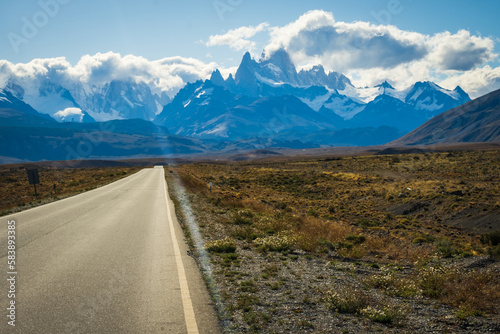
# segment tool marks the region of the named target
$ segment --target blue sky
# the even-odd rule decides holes
[[[112,51],[123,56],[130,54],[152,60],[175,56],[194,58],[206,64],[215,64],[228,72],[238,65],[247,46],[255,57],[267,46],[278,41],[287,45],[297,66],[310,66],[314,62],[323,62],[326,70],[339,70],[351,76],[356,82],[370,84],[385,78],[402,86],[407,84],[403,77],[421,80],[427,75],[429,79],[441,81],[450,86],[460,83],[472,76],[479,82],[479,76],[488,76],[488,82],[470,87],[480,92],[490,89],[500,82],[498,73],[499,61],[495,55],[500,53],[500,27],[498,23],[500,0],[483,0],[479,2],[459,0],[450,1],[402,0],[299,1],[295,0],[188,0],[180,1],[158,0],[129,1],[109,0],[62,0],[12,1],[0,0],[0,58],[11,63],[27,63],[36,58],[64,57],[73,66],[84,56]],[[396,43],[405,52],[419,52],[419,46],[407,50],[405,44],[410,43],[404,35],[416,33],[408,38],[425,47],[437,49],[445,32],[449,32],[449,49],[440,51],[420,62],[413,56],[404,64],[396,58],[397,66],[385,66],[382,70],[373,64],[368,68],[361,66],[366,60],[360,54],[357,62],[350,59],[344,62],[339,50],[321,50],[321,54],[312,56],[313,50],[297,47],[297,39],[286,37],[286,29],[272,36],[273,29],[286,27],[311,10],[319,10],[332,16],[332,21],[320,13],[308,20],[327,20],[340,25],[361,22],[371,23],[371,34],[378,30],[372,27],[394,25],[398,30],[386,30],[380,34],[395,37],[393,42],[381,45],[381,50]],[[261,29],[239,39],[240,49],[220,41],[209,44],[210,36],[222,36],[241,27],[255,28],[260,25]],[[454,57],[450,55],[450,50],[471,42],[476,55],[466,54],[466,46]],[[438,55],[457,64],[452,68],[448,68],[435,59]],[[349,27],[351,37],[360,38],[356,31],[365,29],[360,25]],[[462,62],[463,57],[480,57]],[[470,34],[457,35],[462,29]],[[479,54],[484,48],[489,48],[486,54]],[[369,59],[378,60],[377,55],[373,56]],[[340,35],[338,41],[345,41]],[[371,53],[378,53],[376,48]]]

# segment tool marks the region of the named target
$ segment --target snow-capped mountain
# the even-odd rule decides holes
[[[328,90],[345,89],[347,85],[353,86],[349,79],[340,73],[331,72],[327,75],[321,65],[315,66],[309,70],[302,70],[298,73],[288,53],[284,49],[280,49],[268,57],[262,54],[262,60],[258,61],[252,59],[250,53],[246,52],[237,70],[234,79],[234,84],[232,76],[227,79],[223,85],[230,90],[236,93],[252,96],[271,96],[286,93],[297,94],[297,88],[306,89],[312,86],[326,87]],[[216,84],[222,85],[219,77]]]
[[[32,107],[38,112],[49,115],[56,120],[60,122],[94,122],[95,120],[85,111],[79,105],[68,90],[57,83],[44,79],[39,82],[38,85],[32,84],[25,88],[13,81],[9,81],[4,90],[10,93],[14,96]]]
[[[14,96],[28,104],[41,113],[47,114],[59,122],[77,122],[81,123],[119,119],[132,119],[136,118],[150,121],[154,119],[170,100],[164,92],[160,95],[153,93],[148,85],[142,82],[136,83],[135,82],[114,80],[101,86],[84,84],[78,82],[70,83],[65,83],[67,87],[63,87],[61,84],[44,79],[27,84],[23,86],[11,80],[4,89]]]
[[[431,82],[418,82],[403,90],[396,89],[386,81],[374,87],[356,88],[347,77],[340,73],[328,72],[320,65],[298,71],[287,52],[281,48],[272,54],[263,54],[259,60],[253,59],[249,53],[245,54],[235,74],[224,79],[219,70],[215,70],[208,80],[189,83],[172,98],[153,84],[132,78],[104,80],[100,83],[66,78],[56,79],[40,76],[33,80],[9,81],[4,90],[19,100],[60,122],[74,122],[79,123],[115,120],[142,119],[166,127],[173,134],[232,141],[253,138],[270,138],[282,141],[312,138],[322,145],[329,145],[325,139],[318,141],[321,136],[309,134],[325,134],[325,138],[336,138],[335,143],[344,142],[337,140],[340,133],[351,139],[354,133],[365,133],[363,143],[369,143],[369,134],[378,135],[382,132],[373,129],[390,127],[393,135],[409,132],[440,113],[469,101],[469,97],[459,86],[453,90],[447,90]],[[350,130],[370,127],[371,131]],[[381,137],[372,142],[381,143]],[[397,139],[384,136],[384,140]],[[348,132],[337,132],[344,129]]]
[[[458,85],[453,91],[447,90],[431,82],[418,82],[411,87],[406,95],[404,102],[415,107],[416,110],[427,111],[428,119],[429,119],[443,111],[451,109],[457,106],[470,101],[470,98]]]
[[[325,129],[332,129],[333,125],[329,119],[311,109],[296,97],[290,95],[274,97],[251,97],[234,94],[224,87],[216,85],[210,80],[189,84],[179,92],[172,102],[165,107],[160,115],[155,119],[155,123],[166,126],[169,131],[178,135],[235,140],[254,137],[271,138],[284,131],[294,131],[298,133],[316,132]]]
[[[301,85],[310,86],[325,86],[332,89],[344,90],[348,85],[353,86],[349,79],[342,74],[335,72],[326,73],[322,65],[317,65],[308,70],[302,70],[298,73],[299,81]]]
[[[371,127],[388,126],[397,128],[405,132],[410,131],[427,120],[424,115],[415,111],[413,107],[388,94],[381,94],[364,106],[361,111],[352,117],[349,122],[349,127]]]
[[[345,75],[334,72],[326,73],[321,65],[298,72],[286,51],[280,49],[268,57],[264,54],[260,61],[255,61],[248,52],[244,56],[234,78],[230,75],[225,81],[219,70],[214,71],[210,79],[187,85],[163,110],[155,120],[156,124],[167,126],[172,133],[211,138],[215,137],[232,140],[255,137],[263,137],[287,139],[297,139],[297,134],[345,129],[391,127],[395,129],[394,134],[406,133],[417,127],[439,113],[462,104],[470,100],[469,96],[459,87],[452,91],[442,88],[432,82],[418,82],[405,90],[397,90],[386,81],[374,87],[356,88]]]
[[[433,118],[406,135],[390,144],[394,146],[409,145],[433,145],[447,143],[476,143],[481,142],[500,143],[500,90],[497,90],[455,108],[449,110]]]
[[[75,87],[75,98],[97,121],[103,121],[117,119],[131,119],[136,118],[151,121],[163,108],[170,100],[168,96],[164,93],[160,96],[153,93],[148,85],[142,82],[136,82],[114,80],[101,86],[85,86],[81,84]]]
[[[0,118],[1,120],[0,125],[3,126],[26,127],[31,126],[52,125],[58,123],[48,115],[39,113],[29,105],[25,103],[9,91],[0,89]],[[23,91],[17,87],[18,89],[17,93],[22,95]]]

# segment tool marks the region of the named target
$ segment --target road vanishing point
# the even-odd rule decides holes
[[[135,174],[100,188],[52,203],[0,218],[0,269],[4,274],[1,280],[1,333],[215,333],[220,333],[217,316],[200,272],[193,258],[188,255],[188,247],[176,218],[173,204],[168,195],[163,166],[144,169]],[[16,262],[15,271],[15,327],[8,324],[9,307],[8,254],[8,221],[15,221]]]

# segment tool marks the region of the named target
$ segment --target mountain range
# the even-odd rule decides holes
[[[270,147],[307,148],[330,146],[360,146],[385,144],[402,136],[445,111],[470,101],[469,97],[459,86],[452,90],[445,89],[432,82],[419,82],[402,90],[397,90],[386,81],[374,87],[355,87],[347,77],[337,72],[328,72],[320,65],[298,71],[285,50],[279,50],[268,56],[263,54],[260,60],[253,59],[249,53],[245,54],[235,74],[224,79],[219,70],[215,70],[209,79],[189,83],[172,97],[165,93],[151,88],[147,83],[131,80],[113,80],[104,84],[65,81],[53,82],[44,77],[26,83],[12,77],[0,91],[0,126],[13,136],[7,140],[23,142],[20,148],[36,133],[42,142],[50,140],[52,147],[63,147],[56,143],[59,137],[68,147],[77,147],[87,133],[106,133],[103,144],[84,157],[166,154],[164,152],[188,153],[248,149],[258,149]],[[28,153],[21,155],[2,146],[0,155],[24,159],[32,159]],[[31,152],[39,159],[43,159],[41,146]],[[64,152],[56,150],[59,159],[63,159]],[[185,143],[175,150],[174,143]],[[52,130],[59,135],[51,135]],[[162,145],[169,148],[162,150]]]
[[[152,92],[149,86],[143,82],[113,80],[102,85],[90,85],[75,81],[63,83],[50,81],[46,78],[40,78],[31,82],[20,82],[14,79],[9,80],[3,90],[20,100],[28,104],[40,113],[49,115],[54,119],[60,122],[72,122],[83,123],[121,119],[131,119],[135,118],[152,121],[170,99],[165,92],[159,95]]]
[[[398,146],[405,145],[433,145],[455,143],[478,143],[483,142],[500,143],[500,89],[438,115],[421,126],[390,144]]]
[[[320,64],[308,70],[297,71],[288,54],[283,50],[279,50],[268,58],[263,55],[261,61],[254,61],[249,53],[245,54],[234,78],[231,74],[225,81],[218,70],[214,72],[209,80],[199,81],[185,86],[154,120],[156,124],[164,125],[173,133],[182,135],[233,140],[258,136],[287,139],[293,136],[345,129],[391,127],[396,136],[410,131],[442,112],[467,102],[471,98],[458,86],[452,91],[444,89],[431,82],[418,82],[404,90],[398,91],[387,82],[371,88],[355,88],[349,79],[340,73],[332,72],[327,74]],[[378,137],[364,144],[383,144]]]

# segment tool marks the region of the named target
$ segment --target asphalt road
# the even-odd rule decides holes
[[[0,286],[1,305],[0,332],[6,333],[219,333],[218,321],[200,273],[194,261],[187,253],[188,249],[175,216],[173,205],[168,197],[163,167],[144,170],[114,183],[70,198],[0,218],[0,271],[3,275]],[[9,223],[15,226],[15,267],[8,268],[8,239]],[[15,300],[15,327],[9,325],[10,303]]]

